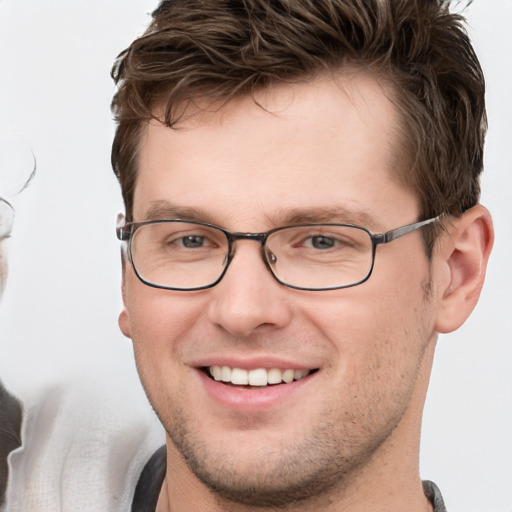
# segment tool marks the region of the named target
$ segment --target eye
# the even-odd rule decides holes
[[[179,238],[174,242],[182,245],[187,248],[197,248],[202,247],[206,244],[206,240],[205,236],[193,235],[183,237]]]
[[[330,249],[340,243],[336,240],[334,238],[321,235],[316,236],[312,236],[309,240],[309,244],[307,243],[304,245],[311,245],[313,248],[321,250]]]
[[[188,250],[192,251],[197,250],[210,250],[217,249],[224,245],[222,237],[222,233],[218,233],[212,230],[192,228],[194,229],[175,231],[166,235],[163,241],[168,251],[169,250]],[[176,228],[180,226],[173,225],[172,228]]]
[[[313,234],[304,238],[301,244],[303,247],[313,249],[320,251],[324,251],[332,249],[337,249],[350,247],[353,243],[346,237],[340,234],[333,235],[327,234]]]
[[[318,253],[345,250],[356,247],[365,241],[361,235],[366,235],[365,231],[357,230],[344,226],[339,226],[327,225],[325,226],[313,226],[295,227],[284,229],[276,234],[280,238],[274,237],[271,242],[271,248],[275,244],[282,250],[298,250],[309,251],[309,253]]]

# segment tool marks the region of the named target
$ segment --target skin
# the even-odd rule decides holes
[[[4,222],[8,222],[10,225],[12,220],[11,216],[13,212],[0,197],[0,224],[4,229],[0,230],[2,233],[0,237],[0,299],[2,297],[6,282],[7,278],[7,261],[5,253],[5,240],[9,233],[4,233],[5,227],[3,226]],[[3,216],[7,214],[7,218]]]
[[[167,433],[168,467],[157,510],[218,511],[281,510],[365,511],[370,510],[417,511],[432,510],[422,491],[418,467],[418,452],[421,416],[438,332],[453,330],[463,322],[477,301],[492,240],[492,224],[485,209],[478,207],[450,225],[429,262],[418,232],[378,248],[374,273],[366,283],[349,289],[319,292],[297,291],[277,284],[262,261],[259,246],[251,241],[238,242],[235,257],[221,283],[210,289],[192,293],[153,289],[138,281],[130,264],[125,265],[123,281],[124,308],[119,318],[122,332],[132,339],[137,366],[146,392]],[[134,221],[144,221],[155,204],[169,206],[166,216],[177,217],[193,215],[233,231],[261,232],[290,222],[291,212],[311,222],[336,221],[360,224],[378,233],[418,220],[419,212],[417,197],[400,183],[396,173],[399,116],[376,79],[361,73],[333,80],[327,77],[307,84],[278,86],[260,93],[257,98],[241,97],[220,108],[194,115],[175,131],[155,122],[148,125],[140,146],[140,167],[134,195]],[[212,383],[199,368],[217,363],[248,368],[273,367],[318,369],[299,383],[280,385],[281,391],[227,389],[228,400],[219,399],[227,386]]]
[[[0,240],[0,300],[4,289],[7,276],[7,265],[4,253],[2,240]]]

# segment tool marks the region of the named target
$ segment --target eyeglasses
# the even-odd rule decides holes
[[[14,210],[10,203],[4,199],[0,197],[0,240],[9,236],[12,230],[13,223],[14,217]]]
[[[345,224],[304,224],[281,227],[262,233],[235,233],[211,224],[178,219],[154,220],[126,224],[124,217],[121,213],[118,217],[117,238],[128,243],[128,254],[136,275],[146,285],[163,289],[189,291],[211,288],[220,282],[235,254],[235,242],[239,240],[251,240],[259,243],[264,262],[277,281],[285,286],[302,290],[320,291],[351,287],[366,282],[373,270],[377,245],[388,243],[439,220],[440,216],[400,227],[381,234],[374,233],[363,227]]]

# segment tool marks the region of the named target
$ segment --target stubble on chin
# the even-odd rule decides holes
[[[250,460],[243,460],[238,452],[223,453],[210,446],[180,409],[174,409],[173,421],[163,418],[169,438],[192,474],[209,490],[225,510],[229,510],[229,504],[247,505],[275,510],[295,510],[297,505],[306,501],[321,502],[340,494],[350,488],[372,456],[390,435],[396,426],[390,424],[384,433],[361,440],[356,437],[369,434],[361,431],[352,439],[348,436],[340,443],[340,426],[327,419],[320,419],[311,433],[300,442],[285,438],[280,447],[265,451],[267,447],[262,447],[260,452],[251,452]],[[349,431],[353,426],[353,422],[349,420],[342,430]]]

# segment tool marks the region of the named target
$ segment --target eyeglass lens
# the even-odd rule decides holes
[[[322,289],[349,286],[365,279],[371,270],[373,254],[372,240],[370,234],[362,228],[340,225],[309,225],[281,228],[271,233],[265,243],[264,252],[269,268],[279,281],[290,286],[307,289]],[[148,284],[175,289],[190,289],[206,287],[213,284],[220,278],[229,262],[230,243],[227,236],[221,229],[182,221],[162,221],[139,226],[132,235],[130,250],[133,264],[140,278]]]

